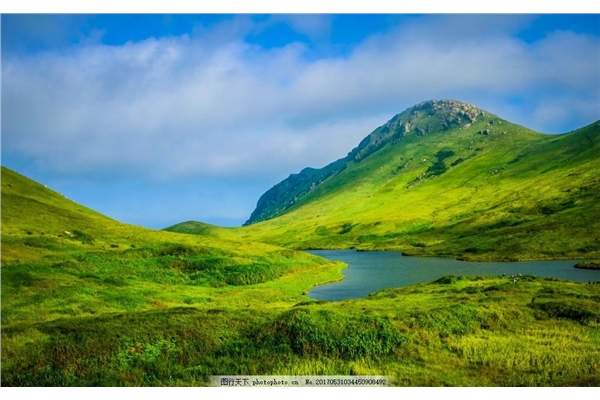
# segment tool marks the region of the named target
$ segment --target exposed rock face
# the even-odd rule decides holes
[[[341,159],[321,169],[306,168],[298,174],[292,174],[287,178],[276,185],[261,196],[254,211],[247,222],[243,225],[248,225],[253,223],[272,218],[280,214],[292,206],[303,196],[311,192],[321,183],[326,179],[345,168],[345,159]]]
[[[378,128],[366,137],[345,157],[321,169],[306,168],[298,174],[294,174],[278,184],[261,196],[253,213],[245,225],[272,218],[283,213],[298,202],[304,196],[316,189],[322,182],[345,169],[348,163],[357,163],[389,144],[395,144],[408,135],[423,136],[437,132],[444,131],[457,127],[467,128],[487,113],[469,104],[454,100],[430,100],[418,104],[393,117],[390,121]]]
[[[441,101],[432,100],[430,101],[422,102],[414,107],[415,109],[428,110],[430,115],[436,114],[437,113],[446,114],[446,120],[453,120],[458,123],[466,119],[470,123],[476,122],[478,117],[485,115],[485,112],[472,105],[462,102],[454,100],[439,100]]]

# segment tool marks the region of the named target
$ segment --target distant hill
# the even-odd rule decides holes
[[[220,229],[219,227],[209,224],[201,222],[193,221],[188,221],[186,222],[179,223],[163,229],[163,230],[168,231],[172,231],[180,233],[186,233],[186,231],[192,232],[195,234],[208,234],[212,232],[216,229]]]
[[[243,232],[246,237],[295,248],[322,248],[399,249],[414,255],[438,255],[477,259],[579,258],[600,257],[600,121],[575,131],[560,135],[542,134],[511,123],[477,107],[454,100],[421,102],[397,115],[371,133],[345,157],[319,169],[307,168],[277,184],[261,197]]]
[[[163,231],[199,235],[203,235],[228,239],[235,239],[237,236],[232,229],[218,226],[202,222],[194,221],[188,221],[176,224],[163,229]]]

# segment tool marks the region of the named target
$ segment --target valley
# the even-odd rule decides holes
[[[538,260],[597,260],[600,256],[600,144],[599,123],[562,135],[544,135],[513,124],[476,107],[452,100],[423,102],[407,110],[372,132],[346,157],[320,169],[307,169],[285,180],[263,195],[245,227],[224,228],[191,220],[160,231],[125,224],[80,205],[10,169],[2,167],[2,236],[1,249],[2,386],[208,386],[213,375],[387,375],[393,386],[600,386],[600,285],[524,273],[517,284],[495,272],[466,276],[449,273],[434,280],[372,292],[364,297],[337,301],[317,300],[306,295],[318,285],[342,280],[345,265],[300,250],[312,249],[400,250],[405,254],[485,261]]]

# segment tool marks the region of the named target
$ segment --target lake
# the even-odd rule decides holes
[[[309,297],[320,300],[341,300],[365,297],[369,294],[383,289],[433,281],[447,275],[466,276],[486,275],[491,276],[501,276],[504,272],[508,277],[514,274],[531,275],[542,277],[550,277],[569,280],[577,282],[600,281],[600,270],[590,270],[573,268],[574,264],[583,260],[530,261],[514,262],[471,262],[461,261],[445,258],[423,257],[405,257],[399,251],[360,252],[353,250],[312,250],[306,252],[332,260],[342,261],[350,266],[342,271],[345,277],[343,281],[316,286],[308,293]]]

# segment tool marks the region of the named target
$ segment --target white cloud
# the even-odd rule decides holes
[[[271,17],[272,22],[278,22],[280,21],[286,23],[297,32],[315,38],[327,35],[331,32],[331,26],[332,16],[328,14],[276,14]]]
[[[520,19],[473,20],[426,17],[388,34],[375,36],[363,42],[348,56],[312,60],[306,57],[307,47],[296,42],[282,48],[264,49],[237,39],[257,28],[244,16],[222,25],[187,36],[152,39],[115,46],[83,44],[61,53],[46,53],[4,59],[2,80],[3,148],[30,156],[59,170],[82,173],[104,169],[149,175],[162,179],[183,176],[227,177],[270,176],[281,178],[306,166],[321,166],[344,155],[365,136],[396,113],[422,100],[449,97],[495,107],[492,111],[510,109],[506,100],[516,96],[526,99],[535,111],[531,117],[514,111],[515,121],[539,130],[557,132],[553,127],[598,119],[598,107],[581,107],[581,103],[598,105],[600,81],[599,38],[560,31],[531,44],[507,35],[523,23]],[[316,35],[327,30],[326,20],[296,20],[295,28]],[[467,34],[455,27],[443,38],[449,22],[469,21],[467,32],[482,31],[480,35]],[[493,22],[493,34],[485,35],[484,27]]]

